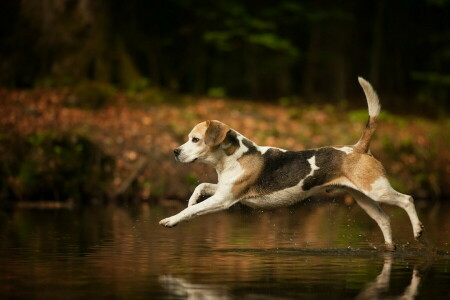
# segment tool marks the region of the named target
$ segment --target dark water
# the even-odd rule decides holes
[[[101,206],[69,210],[44,210],[18,209],[11,212],[0,212],[0,299],[15,298],[68,299],[72,298],[173,299],[352,299],[400,298],[405,299],[450,299],[450,206],[429,205],[418,212],[426,227],[425,245],[413,241],[411,226],[405,212],[397,209],[387,209],[392,221],[394,238],[399,249],[396,253],[383,252],[381,232],[357,205],[328,203],[306,205],[269,212],[251,211],[238,209],[201,217],[171,229],[163,228],[157,225],[159,220],[174,213],[179,209],[142,205],[138,207]]]

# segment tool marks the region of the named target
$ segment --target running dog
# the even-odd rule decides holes
[[[327,192],[337,189],[342,189],[350,194],[368,215],[376,221],[383,234],[387,250],[394,251],[389,217],[378,205],[382,203],[399,206],[406,211],[412,224],[414,236],[417,240],[422,235],[423,227],[418,218],[412,197],[398,192],[391,187],[382,164],[370,154],[369,149],[371,138],[375,130],[380,110],[379,98],[369,82],[359,76],[358,80],[367,98],[369,119],[361,137],[355,145],[347,146],[333,146],[301,151],[290,151],[273,147],[259,146],[222,122],[209,120],[196,125],[188,135],[189,141],[174,150],[175,160],[184,163],[202,162],[214,166],[218,175],[218,184],[204,183],[197,186],[189,200],[188,207],[176,215],[163,219],[159,223],[166,227],[172,227],[182,222],[198,216],[224,210],[238,202],[254,208],[269,208],[290,205],[320,192]],[[197,203],[201,197],[210,197],[203,201]]]

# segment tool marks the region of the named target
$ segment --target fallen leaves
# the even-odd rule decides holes
[[[112,104],[97,110],[88,110],[64,106],[64,100],[67,94],[64,90],[46,90],[22,91],[1,89],[0,93],[2,118],[0,118],[0,129],[22,135],[50,130],[76,130],[86,134],[116,160],[113,188],[119,188],[135,171],[137,162],[148,159],[148,164],[138,177],[133,195],[140,198],[159,197],[186,198],[194,188],[194,182],[215,181],[217,176],[211,168],[197,164],[183,165],[176,163],[173,158],[172,150],[184,142],[191,128],[199,122],[210,119],[222,121],[259,144],[295,150],[331,145],[353,144],[358,140],[365,123],[350,121],[349,114],[330,109],[316,109],[304,106],[287,108],[268,103],[261,103],[204,98],[184,104],[136,104],[124,94],[117,94]],[[450,195],[450,153],[448,147],[450,139],[449,122],[436,122],[424,120],[416,123],[414,119],[402,118],[398,123],[391,115],[387,121],[382,118],[371,148],[373,153],[382,161],[392,176],[397,178],[409,192],[420,190],[428,195],[434,194],[433,187],[438,186],[441,194]],[[192,179],[192,174],[196,174],[197,178]],[[420,182],[413,178],[420,178]]]

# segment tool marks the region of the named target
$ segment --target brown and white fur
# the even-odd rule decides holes
[[[218,184],[204,183],[197,186],[188,203],[188,207],[174,216],[161,220],[160,224],[167,227],[172,227],[183,221],[202,215],[224,210],[238,202],[256,208],[268,208],[290,205],[317,193],[338,188],[349,192],[360,206],[377,222],[385,238],[386,249],[394,251],[389,217],[380,207],[380,203],[396,205],[406,210],[411,222],[416,240],[421,236],[423,227],[418,218],[412,197],[398,192],[391,187],[382,164],[369,153],[370,140],[375,130],[380,108],[378,96],[370,84],[360,76],[359,81],[367,98],[369,117],[365,130],[357,143],[351,146],[327,147],[301,151],[289,151],[277,148],[259,146],[225,124],[218,121],[207,121],[197,124],[189,134],[189,141],[174,150],[176,160],[185,163],[197,161],[209,164],[215,167],[218,175]],[[210,196],[205,200],[197,204],[200,197]]]

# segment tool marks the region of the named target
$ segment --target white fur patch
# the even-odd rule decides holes
[[[310,163],[311,171],[305,178],[310,176],[313,175],[314,171],[319,169],[319,168],[316,164],[315,160],[315,156],[313,156],[307,160]]]
[[[353,148],[351,147],[346,146],[342,147],[332,147],[335,149],[346,153],[347,154],[353,153]]]
[[[298,185],[301,187],[303,187],[303,183],[305,179],[313,175],[315,171],[319,169],[319,168],[316,164],[315,160],[315,156],[313,156],[307,160],[309,162],[311,169],[310,173],[301,180]]]
[[[250,149],[243,143],[243,141],[245,137],[238,133],[237,134],[237,139],[239,140],[240,146],[237,152],[236,158],[237,157],[241,157],[243,153]]]
[[[368,193],[367,191],[368,196],[375,200],[390,200],[388,196],[392,193],[390,192],[395,192],[392,188],[387,179],[388,178],[382,177],[380,177],[374,181],[371,185],[371,189]]]
[[[378,116],[380,112],[381,107],[379,103],[379,99],[377,94],[371,85],[371,84],[361,77],[358,77],[358,80],[365,93],[368,105],[369,116],[372,117]]]

